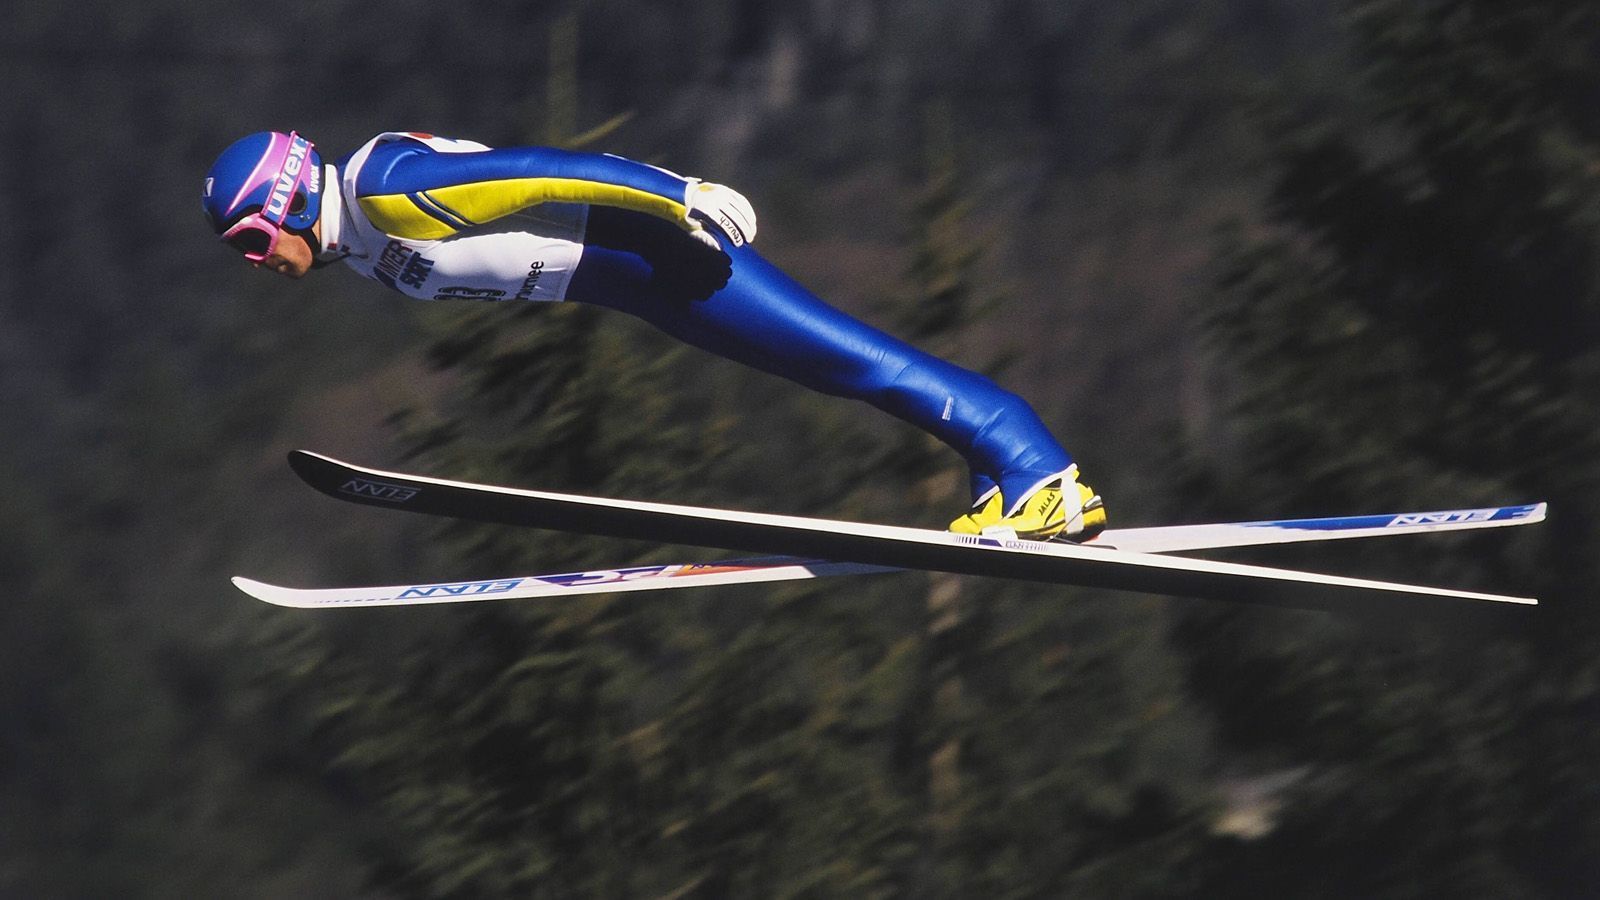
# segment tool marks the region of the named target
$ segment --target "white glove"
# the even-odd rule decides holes
[[[716,236],[704,224],[710,223],[737,248],[753,241],[757,229],[755,213],[749,201],[737,191],[723,185],[690,179],[685,192],[685,225],[691,236],[713,249],[721,250]]]

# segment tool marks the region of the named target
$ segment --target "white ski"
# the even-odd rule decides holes
[[[1135,552],[1166,553],[1303,542],[1465,530],[1533,524],[1545,520],[1547,503],[1457,510],[1175,526],[1164,526],[1108,530],[1093,542]]]
[[[1527,524],[1544,519],[1545,504],[1439,512],[1111,530],[1092,545],[1048,544],[888,526],[557,494],[444,480],[364,468],[296,450],[289,461],[308,483],[339,499],[460,518],[769,553],[795,550],[815,554],[816,560],[789,556],[706,564],[654,566],[454,583],[342,589],[293,589],[236,577],[240,589],[267,602],[297,607],[397,605],[553,596],[771,581],[919,569],[1313,608],[1381,597],[1408,596],[1532,604],[1534,599],[1409,585],[1211,561],[1155,556],[1172,551]]]
[[[255,598],[281,606],[301,608],[322,608],[347,606],[388,606],[555,597],[806,579],[839,575],[858,575],[905,571],[897,568],[782,557],[702,563],[658,565],[462,582],[375,587],[298,589],[268,584],[241,577],[231,579],[238,588]]]

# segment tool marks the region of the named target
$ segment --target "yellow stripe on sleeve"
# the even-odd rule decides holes
[[[383,232],[396,237],[415,240],[434,240],[450,236],[458,230],[426,212],[404,194],[359,197],[358,203],[369,220]]]
[[[475,222],[486,222],[531,206],[547,202],[591,204],[618,207],[646,213],[675,222],[681,222],[686,214],[686,207],[680,202],[642,190],[618,185],[575,179],[535,177],[480,182],[430,189],[427,195],[455,213]]]

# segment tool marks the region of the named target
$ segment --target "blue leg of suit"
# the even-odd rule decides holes
[[[861,400],[929,432],[958,452],[971,466],[975,498],[998,483],[1007,502],[1014,504],[1041,481],[1069,467],[1071,459],[1026,402],[981,375],[946,362],[867,325],[823,302],[748,246],[717,255],[695,243],[673,224],[637,213],[595,206],[591,211],[584,254],[568,288],[567,299],[624,311],[687,343],[828,394]]]

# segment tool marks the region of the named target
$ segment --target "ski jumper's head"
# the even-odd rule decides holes
[[[264,265],[286,274],[302,275],[304,271],[286,271],[280,263],[288,262],[297,270],[300,257],[309,257],[317,245],[314,229],[321,214],[324,173],[320,156],[311,142],[296,133],[260,132],[242,138],[225,149],[211,167],[203,183],[202,208],[212,228],[226,244],[240,251],[253,265]],[[285,236],[305,239],[304,253],[294,240],[285,242]]]

